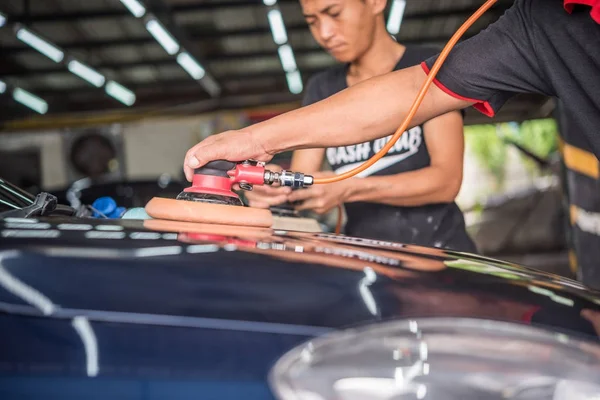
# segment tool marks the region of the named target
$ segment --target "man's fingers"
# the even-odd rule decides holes
[[[266,185],[264,186],[255,186],[253,191],[245,192],[246,197],[251,207],[262,208],[267,208],[273,206],[282,204],[286,202],[291,189],[287,187],[271,187]]]
[[[313,198],[314,197],[318,196],[314,189],[310,188],[308,189],[303,189],[292,191],[292,192],[288,197],[290,202],[301,201]]]
[[[194,146],[186,153],[184,161],[184,173],[189,182],[192,180],[194,170],[214,160],[226,160],[234,162],[241,161],[248,159],[255,159],[266,162],[272,158],[271,154],[266,153],[260,142],[256,140],[246,131],[238,130],[236,131],[229,131],[210,136]]]
[[[594,311],[589,309],[585,309],[581,311],[581,316],[587,320],[593,325],[596,331],[600,336],[600,312]]]
[[[315,199],[310,199],[300,203],[294,207],[296,211],[309,210],[313,210],[317,208],[317,203]]]

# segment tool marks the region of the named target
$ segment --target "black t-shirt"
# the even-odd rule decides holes
[[[461,211],[455,203],[426,205],[417,207],[399,207],[376,203],[354,202],[345,204],[348,219],[345,233],[353,236],[431,246],[473,252],[477,250],[466,232],[464,219]],[[423,126],[417,126],[404,133],[396,144],[386,155],[370,168],[360,173],[357,177],[391,175],[421,169],[430,165],[430,156],[423,136]],[[326,148],[326,158],[334,171],[339,174],[354,168],[369,159],[389,141],[390,136],[355,145]],[[303,105],[315,103],[347,88],[347,73],[348,65],[339,65],[313,76],[308,83]],[[393,70],[417,65],[427,58],[437,53],[437,49],[409,46]]]
[[[591,9],[585,5],[572,5],[583,0],[516,0],[514,4],[500,19],[477,35],[457,45],[452,51],[436,77],[437,85],[453,96],[477,101],[475,108],[492,117],[509,98],[518,93],[534,93],[557,97],[563,101],[575,129],[581,133],[578,137],[569,138],[571,144],[594,152],[596,156],[600,156],[600,24],[593,19],[600,15],[600,3]],[[422,64],[427,73],[438,56],[434,56]]]

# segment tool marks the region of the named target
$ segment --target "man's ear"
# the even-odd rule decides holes
[[[384,14],[383,13],[387,4],[387,0],[363,0],[368,3],[371,8],[374,15]]]

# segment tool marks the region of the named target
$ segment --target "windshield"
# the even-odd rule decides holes
[[[0,178],[0,212],[8,211],[22,208],[30,205],[34,202],[35,198],[33,195]]]

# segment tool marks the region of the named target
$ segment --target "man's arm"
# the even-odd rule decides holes
[[[454,201],[460,190],[463,176],[464,141],[462,117],[459,112],[452,112],[428,121],[424,126],[424,135],[431,160],[430,166],[418,170],[387,176],[378,176],[354,179],[354,184],[346,201],[351,202],[363,201],[380,203],[398,206],[420,206],[425,204],[448,203]]]
[[[225,159],[236,161],[252,158],[267,161],[276,153],[287,150],[355,144],[387,135],[398,128],[407,115],[427,75],[420,65],[364,81],[324,100],[239,131],[232,131],[210,137],[189,150],[186,156],[186,176],[191,179],[193,168],[216,159]],[[540,93],[550,95],[554,94],[537,59],[535,37],[530,34],[530,29],[536,22],[536,13],[531,11],[532,7],[562,7],[562,5],[542,0],[517,0],[511,8],[497,21],[475,36],[458,44],[452,51],[438,75],[440,81],[430,87],[412,122],[411,127],[451,111],[459,110],[474,104],[485,107],[489,114],[495,113],[514,93]],[[426,65],[431,68],[433,58]]]
[[[290,149],[302,149],[316,147],[330,147],[354,144],[385,136],[398,128],[408,113],[421,86],[427,77],[420,65],[370,79],[316,103],[276,117],[268,121],[247,128],[248,132],[260,142],[260,146],[269,154],[273,154]],[[471,106],[471,102],[458,99],[447,94],[432,84],[409,127],[413,127],[445,113]]]
[[[396,130],[406,116],[422,84],[427,77],[420,65],[370,79],[314,104],[286,113],[244,129],[211,136],[190,149],[186,156],[185,172],[189,180],[192,176],[194,168],[216,159],[226,159],[232,161],[241,161],[247,159],[255,159],[268,162],[274,154],[284,151],[320,147],[329,147],[359,143],[386,135]],[[452,97],[436,87],[432,84],[412,122],[411,127],[453,110],[459,110],[468,106],[472,103]]]
[[[424,126],[424,134],[431,161],[430,166],[418,170],[391,175],[349,179],[325,185],[316,185],[307,189],[296,191],[289,195],[289,200],[302,202],[296,209],[310,209],[321,214],[342,203],[361,201],[399,206],[420,206],[428,204],[448,203],[454,201],[460,189],[462,181],[464,144],[462,117],[459,112],[452,112],[428,121]]]

